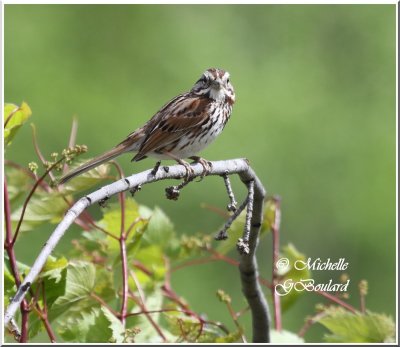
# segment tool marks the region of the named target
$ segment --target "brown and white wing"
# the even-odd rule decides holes
[[[196,130],[192,129],[209,121],[208,109],[210,102],[208,98],[200,98],[197,96],[190,96],[187,94],[176,98],[169,103],[152,118],[146,125],[146,136],[142,143],[138,153],[133,159],[135,161],[142,159],[149,153],[154,152],[161,152],[180,137],[189,135],[189,132]]]

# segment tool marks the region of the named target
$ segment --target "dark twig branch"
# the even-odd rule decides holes
[[[245,208],[247,204],[248,200],[247,197],[243,202],[229,218],[226,222],[223,227],[218,233],[215,237],[215,240],[226,240],[228,237],[227,231],[236,219]]]
[[[254,199],[252,205],[252,212],[250,223],[250,231],[248,243],[249,254],[241,254],[239,268],[243,292],[248,302],[252,314],[253,328],[253,342],[269,342],[270,321],[268,307],[263,293],[258,281],[258,269],[256,257],[256,252],[263,215],[263,206],[265,194],[264,187],[245,159],[234,159],[230,160],[213,162],[209,175],[237,174],[248,189],[254,186]],[[130,190],[135,187],[161,180],[170,179],[178,179],[184,177],[187,169],[181,165],[174,165],[165,170],[158,170],[154,176],[151,169],[122,179],[101,188],[77,201],[68,211],[46,243],[18,290],[7,309],[4,316],[4,324],[6,325],[10,322],[32,283],[36,280],[48,257],[71,224],[91,205],[124,191]],[[193,177],[201,177],[205,168],[199,163],[190,164],[193,170]],[[248,201],[248,197],[243,207],[244,210]]]

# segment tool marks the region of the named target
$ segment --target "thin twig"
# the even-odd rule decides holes
[[[32,130],[34,148],[37,155],[43,165],[46,165],[47,162],[40,150],[38,143],[37,137],[36,128],[34,124],[31,124]],[[55,178],[53,174],[50,169],[48,172],[51,181],[55,182]],[[64,158],[63,158],[57,163],[61,162]]]
[[[236,327],[240,333],[241,338],[243,343],[247,343],[246,337],[244,336],[242,328],[239,323],[238,321],[238,317],[232,306],[232,305],[230,301],[224,301],[228,309],[229,313],[233,320]]]
[[[126,232],[126,238],[128,239],[130,233],[133,229],[139,222],[143,221],[145,220],[141,217],[137,217],[130,225],[127,229]]]
[[[251,222],[253,215],[254,192],[254,181],[250,181],[248,184],[247,208],[246,216],[243,234],[242,238],[239,239],[236,246],[240,254],[249,254],[250,250],[249,246],[249,242],[251,226]]]
[[[115,317],[120,318],[120,313],[116,311],[110,306],[100,297],[94,293],[92,291],[90,294],[90,297],[99,303],[103,306],[107,308]]]
[[[160,326],[156,323],[152,317],[148,314],[144,304],[141,302],[140,298],[137,298],[130,290],[129,292],[129,296],[140,308],[142,312],[143,313],[147,316],[146,317],[150,323],[154,328],[163,341],[163,342],[167,342],[167,339],[162,331]],[[131,314],[127,314],[126,316],[131,316]]]
[[[226,172],[225,174],[221,176],[223,177],[225,185],[230,202],[227,206],[227,210],[230,212],[234,212],[236,210],[237,206],[237,202],[235,199],[234,195],[229,178],[228,174]]]
[[[349,304],[345,302],[337,297],[329,293],[322,291],[312,291],[338,304],[344,308],[345,308],[351,312],[353,313],[357,313],[358,311],[358,310]]]
[[[240,214],[245,208],[247,204],[248,200],[247,197],[242,204],[239,207],[230,217],[226,222],[223,227],[217,234],[215,237],[215,240],[226,240],[228,237],[227,231],[230,227],[234,221]]]
[[[361,280],[358,285],[360,298],[360,310],[364,315],[366,312],[366,296],[368,292],[368,282],[365,280]]]
[[[50,342],[55,343],[56,343],[56,338],[52,328],[48,319],[48,310],[46,296],[45,289],[45,285],[43,281],[42,285],[43,301],[43,307],[42,314],[41,318],[44,325],[47,333],[50,339]],[[37,307],[40,311],[40,307],[38,303],[37,302]]]
[[[76,139],[78,127],[78,123],[77,118],[75,115],[72,120],[71,130],[68,144],[68,148],[70,148],[74,147],[76,143]],[[68,164],[66,163],[64,163],[63,169],[63,173],[65,173],[68,169]]]
[[[297,335],[300,337],[304,337],[305,334],[313,324],[314,324],[321,318],[327,314],[324,312],[320,312],[315,315],[311,317],[307,318],[303,326],[299,331]]]

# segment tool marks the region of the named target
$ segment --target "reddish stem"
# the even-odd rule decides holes
[[[129,292],[131,300],[132,299],[140,307],[141,311],[140,313],[144,313],[149,321],[151,325],[152,325],[164,342],[167,342],[167,340],[161,329],[158,325],[153,319],[150,315],[149,313],[154,313],[157,311],[147,311],[145,305],[141,302],[140,298],[136,298],[134,294],[131,292]],[[125,316],[129,316],[134,315],[136,314],[128,314]]]
[[[213,256],[209,256],[209,257],[202,258],[190,260],[176,266],[171,269],[172,272],[191,266],[196,265],[200,265],[219,260],[217,257]]]
[[[347,303],[335,296],[329,293],[327,293],[323,291],[313,291],[316,293],[334,302],[347,309],[353,313],[357,313],[357,309]]]
[[[11,217],[11,210],[8,192],[6,177],[4,177],[4,205],[5,223],[6,231],[4,248],[5,248],[8,256],[11,270],[16,285],[18,289],[21,284],[20,276],[15,255],[14,244],[12,240]],[[21,303],[20,307],[21,313],[21,331],[20,342],[27,342],[28,332],[28,324],[29,306],[25,298]]]
[[[229,313],[233,320],[236,327],[240,333],[241,338],[243,343],[247,343],[246,339],[244,335],[241,327],[238,321],[238,317],[231,304],[229,301],[225,302],[225,303],[228,309]]]
[[[309,330],[310,327],[318,321],[318,319],[322,318],[326,313],[325,312],[321,312],[309,318],[308,318],[303,326],[298,333],[299,338],[300,337],[304,337],[305,333]]]
[[[92,293],[94,292],[90,293],[90,297],[92,298],[103,306],[107,308],[112,314],[118,318],[122,317],[121,316],[120,313],[116,311],[111,307],[101,298],[94,293]]]
[[[41,313],[41,318],[44,325],[47,333],[49,337],[51,343],[56,343],[56,338],[49,321],[48,318],[48,312],[46,296],[44,283],[42,284],[43,302],[43,310],[41,310],[39,305],[37,302],[37,307]]]

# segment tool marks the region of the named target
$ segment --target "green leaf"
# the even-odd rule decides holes
[[[147,228],[146,232],[143,239],[143,245],[159,245],[169,256],[171,253],[175,253],[175,248],[179,246],[179,240],[178,240],[172,223],[165,213],[159,208],[155,207],[153,211],[149,222]]]
[[[86,337],[85,342],[90,343],[99,342],[103,342],[122,343],[124,339],[124,328],[120,320],[118,320],[106,307],[101,307],[98,314],[95,319],[94,324],[90,327]]]
[[[326,315],[317,321],[327,328],[331,333],[324,336],[325,341],[335,343],[391,343],[395,342],[395,325],[392,318],[383,314],[379,314],[368,311],[364,314],[358,313],[354,314],[340,307],[334,307],[332,306],[325,311]]]
[[[54,304],[51,312],[56,315],[67,310],[73,306],[75,306],[81,301],[87,299],[94,288],[95,284],[95,276],[96,272],[94,264],[83,262],[79,262],[75,264],[69,264],[67,271],[65,292],[63,296],[58,297]]]
[[[127,243],[127,249],[128,259],[130,259],[135,256],[135,255],[137,251],[141,245],[141,242],[146,231],[149,223],[149,220],[140,220],[133,228],[130,233],[131,237],[128,238]]]
[[[100,308],[86,307],[78,311],[74,311],[70,312],[64,317],[58,321],[58,328],[57,330],[60,335],[65,341],[74,342],[82,342],[86,341],[86,337],[88,333],[91,328],[95,323],[96,316],[97,316]]]
[[[295,333],[285,330],[279,331],[279,332],[275,330],[271,330],[270,335],[271,339],[271,343],[280,344],[301,344],[305,343],[304,339],[300,337]]]
[[[65,212],[68,207],[67,203],[61,195],[57,192],[48,192],[44,193],[37,193],[30,201],[26,209],[23,222],[20,231],[26,231],[31,230],[39,225],[43,223],[57,223],[61,221],[64,216]],[[22,206],[12,213],[11,217],[14,227],[16,227],[21,215],[22,210]]]
[[[21,126],[25,123],[27,119],[31,116],[32,112],[29,106],[24,102],[19,106],[12,104],[4,104],[4,125],[5,123],[4,132],[4,140],[6,146],[10,145],[14,137]]]
[[[113,299],[117,297],[117,294],[114,287],[113,282],[113,275],[114,271],[110,271],[101,266],[96,268],[96,274],[95,285],[93,289],[93,292],[100,297],[106,302]]]
[[[50,255],[41,271],[40,277],[46,277],[55,279],[56,282],[60,281],[62,277],[62,272],[68,265],[68,260],[64,257],[62,257],[58,259]]]
[[[149,288],[153,288],[156,283],[164,281],[166,271],[165,260],[165,255],[163,250],[160,246],[156,245],[152,245],[147,247],[142,247],[137,251],[136,255],[136,259],[147,267],[152,272],[152,276],[150,277],[143,273],[137,270],[137,276],[140,283],[143,287],[150,286]]]

